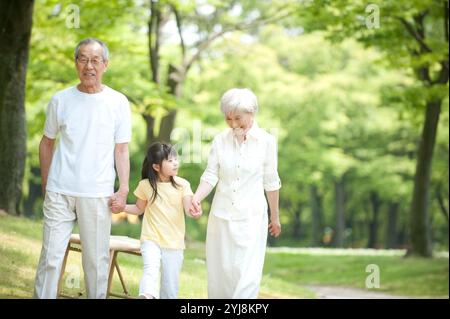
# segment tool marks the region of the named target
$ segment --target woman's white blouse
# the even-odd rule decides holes
[[[261,129],[255,122],[247,134],[247,138],[243,143],[239,144],[233,135],[232,129],[228,129],[216,136],[212,143],[207,167],[200,179],[213,186],[217,186],[210,212],[218,217],[229,220],[237,220],[246,219],[259,214],[267,213],[267,203],[263,191],[275,191],[281,188],[281,182],[277,170],[277,146],[276,137]]]

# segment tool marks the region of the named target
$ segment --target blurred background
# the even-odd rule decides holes
[[[109,68],[103,79],[103,83],[127,95],[132,107],[133,138],[130,144],[131,173],[129,202],[135,202],[133,191],[140,179],[140,172],[147,145],[156,140],[170,141],[177,147],[181,161],[179,175],[189,180],[194,192],[207,162],[210,142],[226,125],[219,108],[220,96],[231,87],[247,87],[254,91],[259,100],[258,124],[278,138],[279,173],[283,186],[280,192],[280,212],[283,234],[277,239],[269,238],[269,246],[398,249],[408,255],[431,257],[434,252],[448,252],[449,150],[448,55],[448,1],[425,0],[367,1],[215,0],[161,0],[75,1],[39,0],[18,2],[11,6],[7,0],[0,3],[0,63],[0,144],[0,178],[3,189],[0,193],[0,206],[3,216],[19,216],[39,222],[42,218],[42,198],[38,152],[38,145],[43,133],[46,106],[55,92],[78,83],[73,56],[75,45],[85,37],[94,37],[104,41],[110,48]],[[118,215],[114,219],[113,233],[139,238],[141,220]],[[202,242],[205,238],[207,217],[196,221],[187,219],[187,242]],[[448,263],[447,259],[440,273],[447,282],[441,293],[448,295]],[[207,215],[212,197],[204,201],[203,211]]]

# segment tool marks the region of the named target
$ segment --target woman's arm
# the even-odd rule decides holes
[[[125,207],[124,212],[134,215],[142,215],[145,210],[146,204],[147,206],[147,201],[138,198],[135,204],[127,204]]]
[[[201,181],[193,197],[193,199],[200,201],[201,201],[210,194],[214,187],[212,185],[205,181]]]
[[[270,211],[270,216],[269,231],[272,236],[277,237],[280,235],[281,231],[281,226],[279,218],[279,190],[275,190],[277,191],[267,191],[266,193]]]
[[[271,136],[268,141],[265,160],[264,164],[263,185],[266,192],[267,199],[269,206],[270,212],[270,216],[269,231],[272,236],[277,237],[281,234],[281,226],[279,216],[279,190],[281,187],[281,182],[278,174],[277,167],[277,161],[278,163],[277,154],[277,142],[275,137]]]
[[[218,182],[219,178],[219,161],[217,139],[215,138],[212,143],[208,159],[208,163],[206,168],[200,179],[200,183],[192,199],[192,205],[190,210],[192,214],[199,213],[201,212],[201,207],[200,203],[212,190]]]
[[[201,215],[201,207],[200,203],[203,199],[209,195],[212,190],[213,190],[214,186],[205,181],[202,180],[191,200],[192,205],[190,209],[191,214],[196,214],[200,213]]]

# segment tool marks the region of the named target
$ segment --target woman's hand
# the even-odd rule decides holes
[[[189,211],[192,217],[195,218],[199,218],[202,214],[201,203],[195,195],[194,195],[192,199],[191,204]]]
[[[274,237],[278,237],[280,235],[281,231],[281,225],[279,219],[280,218],[271,218],[271,220],[268,227],[270,235]]]

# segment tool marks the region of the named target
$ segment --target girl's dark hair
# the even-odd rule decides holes
[[[163,160],[167,160],[171,156],[176,157],[177,153],[175,149],[169,144],[157,142],[150,145],[143,163],[141,173],[142,179],[148,179],[153,190],[150,203],[153,203],[158,195],[157,188],[158,176],[158,172],[153,169],[153,164],[162,165]],[[172,175],[170,179],[171,184],[176,188],[180,186],[175,182],[175,181]]]

